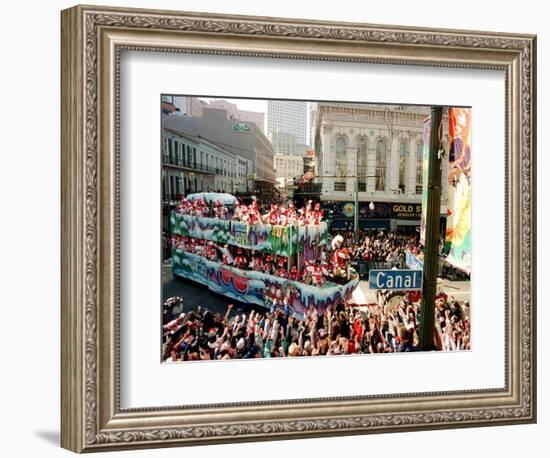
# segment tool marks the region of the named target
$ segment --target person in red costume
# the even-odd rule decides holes
[[[288,207],[286,211],[286,216],[287,224],[294,224],[296,220],[297,216],[296,210],[294,206],[294,205],[293,201],[289,202]]]
[[[312,222],[313,218],[313,202],[312,200],[308,200],[307,205],[306,203],[305,216],[306,224],[310,224]]]
[[[260,222],[261,222],[261,218],[258,207],[256,199],[253,199],[251,205],[248,210],[248,223],[252,225],[254,225]]]
[[[312,214],[312,220],[311,222],[316,225],[317,225],[322,221],[323,215],[323,211],[321,208],[320,203],[316,203]]]
[[[284,266],[279,266],[277,270],[277,276],[281,277],[282,278],[287,278],[287,272]]]
[[[249,211],[248,206],[244,205],[241,205],[241,216],[240,221],[244,223],[248,223],[249,221]]]
[[[217,258],[217,253],[216,248],[213,241],[209,241],[206,250],[206,257],[210,260],[215,261]]]
[[[215,204],[214,212],[214,216],[219,219],[225,219],[228,210],[227,209],[222,203],[222,202],[218,200]]]
[[[235,267],[239,268],[240,269],[246,269],[247,267],[247,261],[246,257],[243,253],[243,250],[240,248],[238,248],[237,255],[235,258]]]
[[[240,220],[242,217],[242,209],[241,205],[239,201],[236,201],[233,213],[233,220]]]
[[[288,279],[293,281],[297,281],[298,279],[298,271],[296,265],[293,265],[288,275]]]
[[[334,277],[345,278],[347,275],[347,266],[349,258],[349,253],[347,249],[343,245],[343,236],[338,235],[333,238],[331,243],[333,251],[332,259],[333,273]]]
[[[313,281],[313,285],[319,287],[323,285],[324,283],[324,278],[323,274],[322,269],[319,263],[317,263],[313,268],[312,277]]]

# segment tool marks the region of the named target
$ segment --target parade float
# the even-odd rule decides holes
[[[171,213],[172,249],[173,271],[174,275],[205,285],[214,293],[222,295],[232,300],[259,305],[270,309],[275,302],[284,300],[290,309],[300,313],[314,309],[321,314],[330,307],[349,299],[359,282],[359,275],[348,265],[345,277],[325,279],[317,284],[286,278],[249,267],[240,268],[222,261],[230,251],[241,250],[273,258],[280,257],[285,259],[287,272],[301,270],[319,261],[329,246],[328,225],[322,221],[317,221],[313,224],[300,224],[291,220],[285,224],[271,224],[244,218],[235,218],[230,211],[222,211],[222,207],[233,209],[237,199],[227,194],[223,195],[223,206],[219,194],[206,192],[204,196],[191,195],[187,197],[189,202],[200,201],[206,210],[197,213],[186,214],[179,208]],[[200,241],[205,250],[215,255],[207,256],[187,251],[181,241],[188,238]]]

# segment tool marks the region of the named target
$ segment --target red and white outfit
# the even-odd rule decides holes
[[[318,225],[321,221],[323,217],[323,211],[320,207],[320,203],[317,203],[313,211],[312,216],[312,221],[311,221],[313,224]]]
[[[225,216],[228,210],[227,209],[222,203],[221,201],[217,201],[215,205],[214,212],[215,217],[219,219],[225,219]]]
[[[298,280],[298,274],[297,267],[295,266],[293,266],[290,271],[288,275],[288,279],[291,280],[295,281]]]
[[[237,254],[235,258],[235,266],[241,269],[246,269],[247,267],[247,260],[243,253],[242,249],[239,248]]]
[[[279,267],[277,270],[277,276],[282,277],[280,278],[285,278],[287,277],[287,273],[285,268],[283,267]]]
[[[212,241],[210,242],[207,247],[206,250],[206,257],[211,260],[215,260],[216,258],[217,253],[216,252],[216,248]]]
[[[313,278],[313,285],[318,286],[322,286],[324,282],[324,279],[322,270],[321,266],[317,265],[313,267],[312,280]]]

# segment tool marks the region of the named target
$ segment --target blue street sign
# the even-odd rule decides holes
[[[393,269],[391,270],[370,270],[369,275],[369,288],[379,290],[422,290],[422,278],[423,280],[422,270]]]

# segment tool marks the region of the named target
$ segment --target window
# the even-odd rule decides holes
[[[367,141],[365,137],[360,137],[357,142],[358,166],[357,174],[358,176],[358,192],[366,192],[367,176]]]
[[[346,182],[335,182],[334,185],[334,191],[346,191]]]
[[[177,156],[177,161],[179,165],[183,165],[183,149],[184,145],[183,144],[179,144],[179,146],[180,147],[176,146]]]
[[[335,172],[336,178],[334,190],[337,191],[346,191],[346,184],[345,179],[346,175],[346,144],[345,139],[342,135],[336,138],[335,147]]]
[[[400,143],[399,162],[399,188],[401,191],[401,193],[405,193],[405,186],[406,188],[405,182],[406,178],[407,160],[407,154],[405,141]]]
[[[173,152],[172,149],[172,140],[170,137],[168,140],[168,151],[169,159],[171,162]]]
[[[423,142],[418,142],[416,149],[416,194],[422,194],[423,170],[423,150],[424,146]]]
[[[384,191],[386,188],[386,158],[387,150],[386,143],[381,139],[377,141],[376,152],[376,188],[375,186],[376,191]]]

